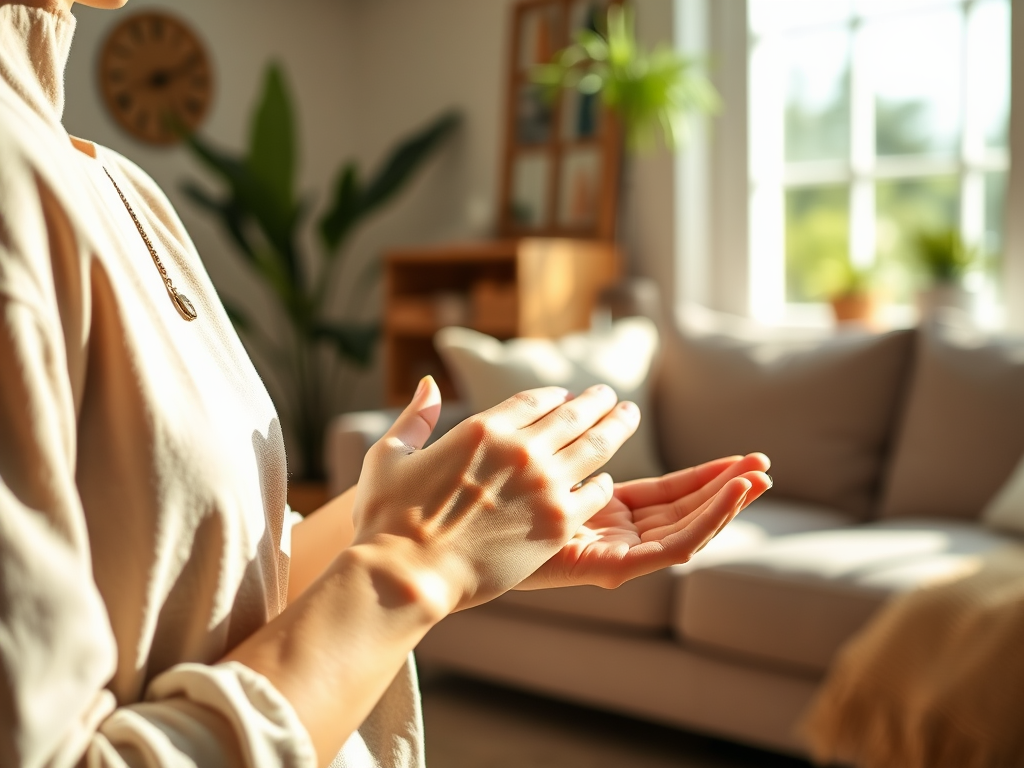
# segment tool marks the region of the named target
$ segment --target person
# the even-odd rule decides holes
[[[161,191],[141,169],[109,149],[69,136],[62,126],[63,73],[75,24],[70,0],[0,0],[0,766],[422,766],[423,740],[411,651],[428,630],[449,613],[486,602],[509,590],[592,584],[607,587],[690,558],[742,508],[770,487],[764,455],[732,456],[658,478],[614,485],[599,469],[635,429],[641,414],[607,387],[596,386],[574,397],[558,387],[531,390],[467,420],[424,449],[442,405],[436,384],[427,378],[384,438],[367,455],[358,485],[299,523],[287,513],[285,453],[276,414],[222,307],[189,237]],[[89,0],[88,5],[119,8],[126,0]]]

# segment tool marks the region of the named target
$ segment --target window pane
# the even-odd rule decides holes
[[[1010,0],[989,0],[974,7],[970,20],[969,35],[970,77],[968,95],[970,100],[969,113],[980,123],[979,128],[987,146],[1003,148],[1007,146],[1007,135],[1009,119],[1010,85]]]
[[[866,23],[864,29],[866,47],[869,51],[875,95],[877,154],[896,155],[929,152],[952,154],[956,152],[961,128],[961,46],[963,14],[957,7],[924,13],[896,16]]]
[[[846,20],[850,15],[850,0],[830,0],[826,2],[819,0],[749,0],[748,13],[751,30],[756,34],[764,34],[792,28]]]
[[[922,179],[879,182],[876,186],[877,228],[877,259],[881,272],[880,276],[894,303],[911,303],[920,278],[915,241],[919,234],[958,226],[959,182],[955,175]]]
[[[800,34],[793,34],[786,39],[788,82],[786,101],[786,161],[833,159],[840,160],[847,158],[849,143],[849,33],[844,26]]]
[[[857,14],[865,18],[902,13],[934,8],[940,6],[948,6],[956,4],[962,0],[854,0],[854,7]]]
[[[849,224],[848,220],[849,192],[846,186],[791,188],[786,195],[786,293],[788,302],[821,301],[840,290],[847,273]]]

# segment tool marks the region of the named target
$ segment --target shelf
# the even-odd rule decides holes
[[[615,244],[591,239],[551,238],[522,239],[398,249],[385,254],[385,298],[384,333],[388,404],[399,405],[407,402],[420,378],[428,374],[435,377],[445,397],[454,396],[454,389],[432,344],[433,336],[440,328],[452,325],[464,326],[503,340],[518,336],[555,337],[587,327],[598,292],[617,278],[619,259]]]

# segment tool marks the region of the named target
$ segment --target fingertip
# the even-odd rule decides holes
[[[438,386],[432,375],[426,375],[421,379],[419,387],[417,391],[417,396],[422,398],[421,407],[429,407],[435,405],[440,405],[442,401],[442,397]]]
[[[747,455],[748,458],[760,464],[762,468],[761,471],[766,471],[771,465],[771,460],[767,455],[761,452],[753,452]]]

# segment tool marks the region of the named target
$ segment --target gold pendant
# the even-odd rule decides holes
[[[198,314],[188,297],[173,287],[169,287],[168,289],[174,304],[180,315],[187,321],[192,321],[198,318]]]

